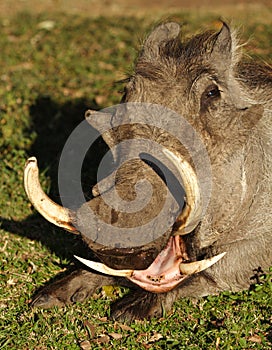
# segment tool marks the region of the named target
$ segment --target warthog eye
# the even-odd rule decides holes
[[[205,112],[213,103],[221,97],[221,93],[217,85],[215,84],[211,84],[213,85],[209,85],[202,94],[201,99],[201,112]]]
[[[218,87],[219,86],[213,85],[210,86],[206,89],[205,94],[207,98],[216,98],[220,97],[220,91]]]

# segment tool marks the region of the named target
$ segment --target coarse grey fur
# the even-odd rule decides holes
[[[189,257],[193,260],[211,256],[226,251],[225,257],[206,271],[193,276],[169,293],[155,294],[134,287],[131,293],[115,303],[112,307],[113,318],[131,320],[137,318],[147,318],[161,315],[163,310],[169,311],[174,301],[178,298],[186,296],[198,297],[217,293],[224,290],[237,291],[247,288],[252,284],[257,269],[267,270],[272,263],[272,217],[271,213],[272,193],[272,68],[268,65],[260,64],[251,60],[244,61],[236,36],[225,23],[218,33],[209,31],[182,42],[180,38],[180,25],[171,22],[159,25],[146,39],[135,66],[135,74],[129,79],[122,102],[140,102],[159,103],[183,115],[201,136],[209,155],[211,163],[213,188],[208,208],[204,218],[195,230],[183,238],[186,245]],[[99,275],[87,270],[79,270],[43,290],[33,301],[33,305],[45,307],[83,300],[91,295],[99,286],[111,284],[132,285],[124,279]],[[183,148],[165,135],[160,135],[160,143],[167,147],[183,152]],[[119,135],[111,134],[104,135],[105,141],[111,146],[120,141],[128,131],[124,129]],[[123,172],[120,183],[126,193],[130,179],[127,173]],[[98,192],[95,197],[89,204],[99,210],[100,198]],[[156,130],[144,130],[146,136],[156,140]],[[153,171],[141,161],[138,165],[147,174]],[[135,138],[144,131],[135,128],[129,133]],[[160,181],[154,174],[154,181]],[[113,213],[108,212],[109,219]]]

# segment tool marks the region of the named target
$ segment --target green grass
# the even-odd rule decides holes
[[[66,139],[75,126],[81,121],[87,108],[99,109],[118,102],[120,86],[112,83],[125,77],[131,70],[142,38],[153,22],[152,18],[89,18],[56,14],[35,16],[23,13],[9,20],[0,19],[1,34],[0,39],[0,182],[1,193],[0,202],[1,277],[0,284],[0,349],[225,349],[270,349],[272,345],[272,302],[271,298],[272,290],[271,276],[267,275],[255,289],[238,293],[223,293],[216,297],[207,297],[194,302],[187,299],[177,302],[172,313],[159,320],[148,322],[135,322],[128,326],[108,320],[110,300],[123,290],[114,291],[108,298],[103,290],[85,303],[59,309],[43,310],[31,310],[28,306],[29,301],[37,289],[63,272],[73,261],[73,255],[81,252],[85,249],[78,238],[52,226],[37,214],[30,205],[23,190],[22,181],[23,168],[26,158],[34,154],[39,160],[42,185],[54,200],[58,201],[57,180],[57,162]],[[244,25],[243,38],[253,37],[248,46],[251,55],[268,60],[271,53],[271,25],[254,22],[254,16],[247,22],[239,22],[239,15],[234,23]],[[217,16],[208,14],[200,17],[188,13],[175,15],[184,25],[185,35],[210,27],[217,26]],[[95,170],[98,160],[94,159],[88,175],[88,187],[95,183]],[[45,29],[45,20],[51,20],[51,28]]]

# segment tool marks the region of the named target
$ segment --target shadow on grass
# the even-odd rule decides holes
[[[94,102],[91,106],[86,100],[82,99],[76,100],[60,105],[48,97],[45,96],[38,99],[35,104],[31,107],[30,111],[34,130],[37,134],[36,139],[28,154],[35,156],[38,160],[40,172],[46,171],[46,175],[51,179],[51,186],[48,195],[55,201],[60,203],[58,188],[58,165],[62,150],[68,138],[74,129],[83,121],[86,110],[91,109],[97,110],[99,108]],[[108,149],[100,136],[89,150],[86,155],[82,172],[82,178],[83,190],[86,195],[90,194],[90,189],[96,182],[96,170],[102,157]]]
[[[48,96],[40,96],[31,107],[30,111],[32,123],[31,130],[25,131],[29,133],[35,132],[36,136],[35,141],[29,151],[29,155],[37,157],[40,173],[44,173],[51,180],[50,189],[45,191],[53,201],[61,204],[58,188],[58,164],[61,153],[67,139],[76,126],[84,120],[84,115],[87,109],[100,109],[95,103],[89,105],[86,100],[82,99],[73,100],[61,105]],[[7,231],[34,240],[39,241],[58,256],[62,258],[72,259],[73,255],[84,251],[85,256],[91,253],[82,242],[81,238],[56,227],[48,222],[39,214],[35,213],[23,221],[16,221],[0,218],[1,228]],[[82,187],[86,198],[91,198],[91,188],[96,182],[96,171],[102,157],[108,149],[101,137],[99,137],[86,154],[82,171]]]

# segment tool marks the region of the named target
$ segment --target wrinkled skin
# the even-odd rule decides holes
[[[91,296],[96,289],[104,285],[123,285],[131,287],[131,293],[112,305],[112,316],[116,319],[129,320],[162,316],[163,310],[168,312],[177,298],[184,297],[198,297],[217,293],[224,290],[237,291],[247,288],[255,282],[254,276],[259,267],[265,272],[272,263],[272,221],[271,208],[272,164],[271,160],[272,148],[272,121],[271,116],[272,102],[272,69],[268,66],[263,66],[253,62],[245,62],[241,59],[235,36],[225,24],[219,33],[208,32],[195,37],[185,43],[181,43],[176,25],[170,23],[157,27],[146,40],[135,67],[135,73],[127,84],[123,102],[142,102],[159,103],[175,111],[186,118],[202,138],[210,157],[212,172],[212,194],[205,216],[194,231],[183,237],[188,257],[193,260],[211,256],[223,251],[227,252],[225,257],[209,269],[187,279],[176,288],[166,293],[154,294],[141,289],[125,279],[97,274],[87,270],[79,270],[43,289],[32,302],[34,306],[49,307],[83,300]],[[155,194],[154,201],[158,206],[163,195],[164,184],[158,175],[144,162],[140,161],[136,164],[139,172],[152,179],[152,183],[159,189]],[[105,213],[108,221],[125,220],[105,208],[97,190],[93,190],[95,198],[88,203],[95,211]],[[135,172],[130,173],[124,168],[120,175],[120,192],[124,194],[128,200],[134,197],[131,185]],[[103,136],[110,147],[119,142],[128,131],[124,130],[116,136],[114,132]],[[133,258],[123,267],[121,262],[111,261],[109,256],[100,256],[101,260],[116,268],[125,268],[136,263],[138,258]],[[160,144],[183,152],[182,146],[165,136],[160,134]],[[133,138],[144,132],[146,137],[156,139],[156,132],[134,128],[129,131]],[[140,263],[143,269],[149,265],[150,261]],[[92,244],[83,234],[83,237],[92,250]],[[171,229],[166,235],[171,235]],[[150,214],[147,209],[146,216]]]

